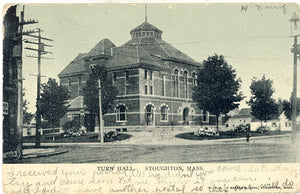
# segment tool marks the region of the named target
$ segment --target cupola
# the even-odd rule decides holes
[[[131,37],[132,39],[143,38],[152,37],[161,39],[161,37],[162,31],[157,28],[153,25],[145,21],[145,22],[138,26],[134,29],[130,31]]]

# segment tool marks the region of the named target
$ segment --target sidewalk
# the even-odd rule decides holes
[[[39,157],[49,156],[61,154],[68,152],[68,150],[63,148],[31,148],[29,149],[24,149],[23,152],[23,158],[25,159]]]
[[[247,143],[245,137],[238,138],[222,139],[200,140],[191,140],[174,137],[177,133],[178,135],[178,131],[173,131],[169,132],[158,133],[148,132],[125,132],[133,136],[128,139],[120,141],[111,142],[107,142],[101,145],[99,142],[87,142],[65,143],[42,143],[43,146],[70,146],[74,145],[91,146],[100,146],[104,147],[108,146],[129,145],[206,145],[221,144],[225,142],[232,143],[243,143],[243,142]],[[266,139],[266,143],[270,139],[275,139],[279,138],[290,137],[289,133],[284,135],[261,136],[251,137],[249,143],[255,143],[256,140],[262,139]],[[24,145],[32,146],[35,143],[24,143]],[[280,141],[277,142],[280,144]]]

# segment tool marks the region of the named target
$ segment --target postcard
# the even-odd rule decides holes
[[[4,4],[3,9],[3,69],[2,128],[3,146],[2,185],[6,194],[73,193],[248,193],[296,193],[300,191],[300,158],[299,152],[300,138],[299,134],[300,124],[299,72],[297,65],[300,53],[299,5],[295,3],[180,3],[176,2],[158,3],[151,2],[135,3],[38,3]]]

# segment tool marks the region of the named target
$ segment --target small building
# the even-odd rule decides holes
[[[225,124],[225,130],[234,130],[234,128],[242,124],[244,125],[249,124],[250,124],[253,118],[253,116],[251,114],[251,109],[249,108],[243,108],[235,114],[232,115]]]
[[[262,122],[259,120],[255,118],[252,119],[250,125],[250,130],[252,131],[256,131],[261,125],[267,127],[272,131],[280,131],[281,129],[280,123],[280,119],[277,117],[274,118],[265,122],[264,121]]]
[[[284,113],[285,112],[282,112],[279,117],[280,123],[280,130],[283,131],[291,131],[292,129],[292,121],[287,118]]]

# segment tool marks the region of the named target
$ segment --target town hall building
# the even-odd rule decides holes
[[[140,131],[162,127],[183,129],[187,126],[191,126],[212,124],[214,119],[208,113],[198,109],[195,102],[192,101],[193,88],[197,83],[197,70],[201,68],[201,64],[164,41],[162,37],[162,31],[146,21],[130,31],[131,39],[122,45],[117,47],[110,39],[103,39],[92,49],[87,53],[81,53],[61,71],[58,75],[61,85],[67,88],[70,93],[70,99],[67,117],[71,119],[77,119],[90,131],[94,131],[94,126],[98,125],[95,118],[96,115],[91,115],[86,108],[83,102],[82,92],[88,78],[90,65],[105,65],[107,69],[113,85],[117,88],[118,92],[117,98],[114,103],[114,109],[103,115],[105,130],[130,131]]]

